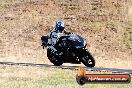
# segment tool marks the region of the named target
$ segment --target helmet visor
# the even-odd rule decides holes
[[[61,33],[64,29],[64,27],[58,27],[58,29]]]

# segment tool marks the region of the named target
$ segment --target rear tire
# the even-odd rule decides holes
[[[63,63],[60,57],[56,55],[53,55],[55,54],[50,51],[52,50],[48,48],[47,53],[48,58],[52,64],[53,63],[55,66],[59,66],[63,64]]]
[[[59,66],[63,64],[63,62],[59,59],[62,59],[57,56],[52,56],[54,57],[50,58],[50,60],[55,66]]]

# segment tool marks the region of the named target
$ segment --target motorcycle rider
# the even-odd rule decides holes
[[[70,32],[66,32],[64,22],[59,20],[59,21],[56,22],[56,25],[54,29],[52,29],[49,35],[50,39],[49,37],[48,41],[49,49],[50,47],[53,51],[54,49],[54,52],[56,52],[60,50],[56,48],[58,47],[55,47],[55,46],[59,39],[62,35],[67,35],[72,34]],[[59,53],[62,54],[62,52]]]

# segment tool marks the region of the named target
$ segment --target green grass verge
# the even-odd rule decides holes
[[[51,69],[45,68],[40,68],[42,69],[38,68],[37,71],[37,73],[34,73],[34,72],[36,69],[37,68],[29,67],[27,67],[32,69],[31,70],[27,70],[27,68],[19,69],[21,68],[18,69],[23,70],[25,71],[23,71],[22,72],[26,71],[28,78],[23,75],[23,73],[20,75],[23,77],[18,77],[19,71],[20,70],[16,69],[12,68],[15,70],[18,70],[18,75],[17,73],[12,71],[12,76],[7,75],[9,77],[4,77],[4,78],[0,76],[0,81],[1,79],[0,84],[1,88],[132,88],[132,83],[128,84],[86,84],[82,86],[81,86],[78,84],[77,84],[75,76],[76,76],[77,72],[76,70],[72,70],[52,69],[53,70],[49,71]],[[6,75],[7,74],[5,72],[1,73]],[[42,72],[43,70],[45,74],[43,74]],[[8,69],[10,69],[9,67]],[[39,71],[40,73],[38,73]],[[42,74],[40,74],[41,72]]]

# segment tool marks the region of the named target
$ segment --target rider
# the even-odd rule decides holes
[[[59,20],[59,21],[56,22],[56,27],[53,29],[51,31],[49,35],[50,38],[48,40],[48,44],[52,50],[57,51],[57,48],[54,47],[58,41],[58,40],[61,36],[66,34],[67,35],[72,34],[70,32],[66,32],[64,22]]]

